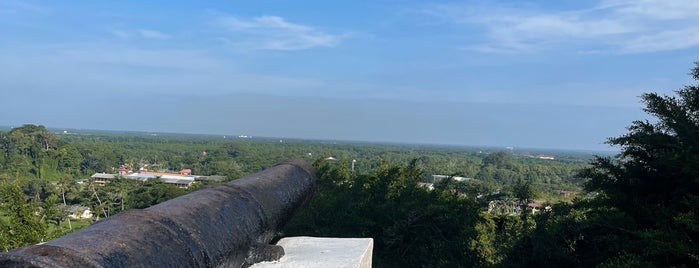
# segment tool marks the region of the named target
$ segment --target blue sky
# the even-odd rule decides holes
[[[651,91],[668,94],[692,82],[687,74],[699,56],[699,1],[608,0],[588,1],[412,1],[387,0],[367,1],[36,1],[0,0],[0,125],[31,123],[57,127],[223,134],[323,139],[604,150],[610,149],[603,143],[607,137],[621,135],[632,120],[645,118],[638,96]]]

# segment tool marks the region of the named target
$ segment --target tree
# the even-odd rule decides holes
[[[598,157],[579,175],[589,179],[584,188],[595,197],[588,200],[578,200],[572,205],[554,206],[552,213],[537,217],[537,230],[521,244],[522,253],[513,255],[512,261],[520,260],[530,266],[537,266],[543,264],[562,266],[605,267],[623,266],[630,267],[672,267],[699,266],[699,247],[696,242],[699,238],[699,86],[686,86],[671,96],[648,93],[641,97],[646,106],[644,111],[654,117],[654,121],[644,120],[634,121],[625,135],[607,140],[609,144],[621,147],[620,154],[614,159],[607,157]],[[699,82],[699,61],[690,74]]]
[[[529,180],[518,179],[512,188],[513,196],[517,201],[517,203],[520,208],[523,219],[525,219],[528,214],[527,209],[529,204],[534,197],[534,193],[531,184]]]
[[[46,236],[46,226],[41,220],[36,203],[32,201],[25,196],[17,182],[5,183],[0,184],[1,202],[0,211],[2,212],[0,216],[0,245],[4,251],[18,247],[39,242]]]
[[[586,186],[587,190],[599,193],[601,205],[617,209],[631,220],[635,240],[644,244],[643,248],[652,249],[646,250],[634,249],[630,252],[661,266],[673,266],[687,264],[699,265],[699,257],[689,252],[699,252],[699,248],[695,242],[699,237],[699,86],[688,86],[676,91],[676,96],[664,96],[654,93],[642,94],[642,100],[646,105],[645,112],[655,117],[655,121],[642,120],[634,121],[628,129],[628,133],[619,137],[609,139],[608,144],[622,146],[618,161],[600,157],[582,174],[590,179]],[[691,74],[695,80],[699,81],[699,61]]]
[[[510,250],[528,231],[525,222],[522,218],[505,214],[496,215],[488,212],[481,212],[479,221],[473,227],[475,231],[475,235],[469,244],[470,248],[478,254],[479,266],[484,267],[496,266],[501,264],[503,259]]]
[[[483,165],[485,166],[489,165],[493,165],[499,168],[501,168],[510,167],[511,165],[512,158],[510,154],[506,152],[497,152],[488,154],[483,160]]]
[[[59,207],[58,204],[58,196],[52,194],[52,195],[43,200],[41,205],[42,211],[42,217],[45,222],[50,223],[56,226],[60,226],[60,222],[66,215],[65,210],[65,206]]]
[[[316,162],[318,179],[316,193],[307,206],[298,211],[284,229],[285,235],[305,235],[351,237],[373,237],[375,245],[374,264],[378,267],[467,267],[475,261],[476,255],[469,247],[469,241],[474,232],[468,227],[474,225],[478,218],[478,206],[468,198],[462,198],[451,191],[429,190],[417,186],[423,174],[417,159],[404,166],[396,165],[381,161],[381,165],[369,173],[358,174],[349,172],[347,162],[332,162],[320,160]]]
[[[76,181],[71,177],[73,176],[65,176],[60,179],[59,180],[56,185],[56,190],[60,193],[62,200],[64,208],[67,208],[68,205],[66,199],[66,195],[68,192],[72,192],[77,190],[77,185]],[[69,227],[69,230],[72,230],[72,224],[69,217],[65,217]]]
[[[82,157],[77,150],[67,145],[67,143],[58,139],[55,134],[49,131],[44,126],[30,125],[24,125],[5,133],[0,133],[0,166],[5,168],[0,171],[15,175],[15,177],[34,178],[52,180],[60,178],[65,173],[75,174],[78,169],[77,164],[82,161]]]
[[[130,208],[143,209],[151,206],[185,194],[187,191],[184,189],[175,187],[167,184],[157,179],[153,179],[144,182],[140,185],[141,186],[129,192],[129,198],[125,200],[121,200],[121,202],[126,202],[126,206]],[[121,190],[115,194],[124,194]]]

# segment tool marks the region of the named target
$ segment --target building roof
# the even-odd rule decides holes
[[[185,179],[171,178],[162,178],[162,177],[159,179],[165,183],[176,184],[190,184],[194,182],[194,180]]]
[[[128,175],[125,177],[132,179],[151,179],[159,177],[157,176],[159,175],[151,174],[138,173],[135,173]]]
[[[145,171],[139,171],[140,174],[150,174],[164,176],[164,175],[175,176],[187,176],[179,173],[163,172]]]
[[[70,205],[72,206],[68,206],[67,210],[71,213],[76,213],[78,211],[83,211],[90,210],[89,207],[85,206],[77,205]]]
[[[92,179],[113,179],[117,176],[115,174],[101,173],[96,173],[91,176]]]
[[[208,180],[213,181],[220,181],[226,179],[226,177],[224,176],[214,175],[210,175],[212,176],[193,176],[195,180],[200,181],[204,181]]]
[[[464,181],[468,181],[473,179],[471,178],[456,176],[455,176],[451,178],[453,179],[460,182]]]

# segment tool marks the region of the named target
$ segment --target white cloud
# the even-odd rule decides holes
[[[638,53],[682,49],[699,46],[699,27],[689,27],[684,29],[664,31],[643,35],[641,35],[620,44],[621,50],[626,53]]]
[[[143,38],[154,39],[168,39],[171,37],[170,36],[161,32],[153,30],[143,29],[139,29],[138,32]]]
[[[699,1],[694,0],[680,1],[628,0],[607,0],[584,9],[578,9],[561,11],[545,10],[537,10],[526,6],[516,8],[493,4],[485,5],[434,5],[423,11],[429,15],[440,18],[450,23],[468,26],[473,26],[483,29],[485,39],[483,43],[466,45],[465,48],[484,52],[507,53],[528,52],[559,48],[575,51],[586,51],[591,50],[618,53],[640,53],[688,48],[699,45],[699,28],[693,26],[699,23]]]
[[[648,17],[650,18],[664,20],[687,19],[695,18],[699,12],[699,1],[693,0],[608,0],[602,2],[598,7],[605,8],[611,8],[617,13],[623,15]]]
[[[602,36],[626,33],[633,31],[631,28],[618,22],[611,20],[589,20],[571,15],[538,15],[523,17],[512,18],[507,21],[502,22],[503,26],[507,26],[507,28],[503,27],[495,30],[496,32],[504,32],[506,36],[514,34],[518,35],[524,38],[553,38],[558,37],[581,38],[593,38]]]
[[[217,23],[229,31],[235,33],[235,36],[223,37],[221,39],[250,49],[283,50],[299,50],[308,49],[316,47],[331,47],[336,45],[342,37],[341,35],[334,35],[323,32],[310,26],[287,22],[284,18],[276,16],[264,16],[247,19],[230,16],[224,16],[217,19]]]
[[[314,30],[308,26],[290,23],[285,21],[285,19],[280,17],[274,16],[263,16],[245,20],[233,17],[225,17],[220,19],[234,30],[252,29],[252,30],[265,28],[270,29],[284,29],[296,32],[309,32]]]

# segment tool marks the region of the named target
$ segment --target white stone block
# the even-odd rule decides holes
[[[370,268],[372,264],[373,238],[332,238],[310,237],[288,237],[281,240],[276,244],[284,248],[285,254],[280,260],[273,262],[264,262],[253,265],[252,268],[312,268],[316,267],[321,268],[339,267],[346,268]]]

